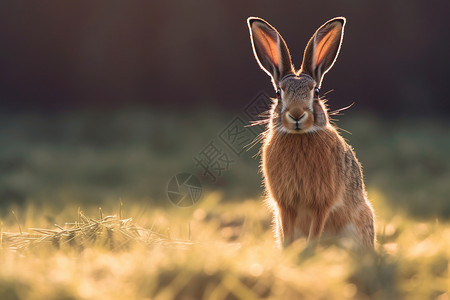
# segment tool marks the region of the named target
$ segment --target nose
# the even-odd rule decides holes
[[[292,112],[288,112],[288,114],[287,114],[289,118],[293,120],[294,122],[298,122],[302,119],[305,114],[305,112],[301,113],[299,112],[301,111],[296,111]]]

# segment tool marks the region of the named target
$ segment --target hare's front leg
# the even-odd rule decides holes
[[[281,228],[278,228],[280,232],[282,235],[281,240],[283,247],[287,247],[288,246],[294,241],[295,237],[295,223],[297,216],[297,214],[295,210],[291,208],[279,206],[279,222],[278,226],[282,225],[281,226]]]
[[[329,209],[322,209],[324,210],[319,210],[312,213],[311,219],[311,223],[308,238],[308,243],[313,240],[320,238],[320,237],[322,233],[327,219],[329,214]]]

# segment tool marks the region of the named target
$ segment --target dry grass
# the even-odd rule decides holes
[[[133,222],[132,218],[122,219],[114,215],[104,217],[100,208],[100,219],[88,218],[82,211],[79,211],[77,221],[70,223],[66,223],[64,227],[55,224],[56,229],[34,228],[29,228],[29,232],[22,232],[16,233],[2,232],[2,243],[10,250],[14,251],[27,252],[33,249],[40,248],[45,248],[50,246],[54,249],[59,249],[63,248],[68,249],[82,251],[86,248],[101,247],[111,250],[122,250],[130,248],[130,246],[138,244],[143,246],[160,245],[166,246],[180,244],[188,245],[188,242],[169,240],[167,236],[148,229],[136,226]]]

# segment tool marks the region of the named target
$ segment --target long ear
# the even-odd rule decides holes
[[[284,40],[274,27],[264,20],[260,18],[250,17],[247,21],[250,32],[251,41],[255,57],[262,69],[271,76],[275,89],[280,80],[286,75],[293,72],[293,68],[289,51]]]
[[[319,87],[320,87],[323,77],[332,67],[339,53],[343,37],[346,20],[344,17],[339,17],[330,20],[324,24],[317,30],[308,43],[304,53],[301,71],[308,74],[313,77]]]

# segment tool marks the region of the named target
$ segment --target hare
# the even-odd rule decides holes
[[[346,19],[342,17],[331,19],[320,27],[309,41],[305,49],[301,68],[297,72],[292,64],[289,50],[284,40],[275,28],[261,18],[251,17],[247,20],[254,55],[261,68],[271,77],[276,93],[270,113],[270,119],[263,137],[262,156],[262,168],[268,203],[274,214],[274,229],[279,247],[286,247],[298,238],[306,238],[308,242],[318,241],[322,234],[332,238],[347,238],[356,249],[374,249],[374,213],[366,194],[361,167],[352,149],[339,134],[336,128],[330,124],[327,109],[319,95],[319,91],[323,77],[332,67],[340,50]]]

